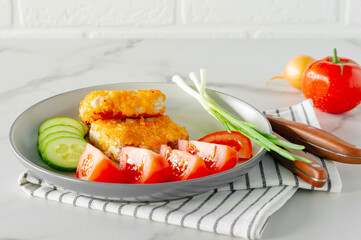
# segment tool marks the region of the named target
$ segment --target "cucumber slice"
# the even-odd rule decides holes
[[[87,143],[84,139],[79,138],[75,137],[59,137],[50,141],[46,144],[44,149],[42,153],[42,157],[45,162],[51,167],[58,170],[70,172],[71,171],[76,171],[80,158],[82,154]]]
[[[43,152],[44,148],[48,142],[54,139],[59,137],[63,137],[67,136],[79,138],[83,139],[83,137],[82,137],[77,134],[72,132],[60,131],[58,132],[56,132],[48,134],[43,140],[39,143],[38,148],[39,153]]]
[[[61,131],[71,132],[76,134],[82,137],[84,136],[82,132],[78,129],[72,126],[68,125],[58,124],[60,125],[55,125],[47,128],[40,133],[38,137],[38,146],[45,137],[50,134],[53,133]]]
[[[74,127],[78,129],[83,135],[84,136],[87,132],[82,123],[78,120],[73,118],[67,117],[55,117],[50,119],[49,119],[42,123],[40,127],[39,128],[39,134],[43,132],[46,129],[52,126],[61,124],[64,125],[69,125]]]
[[[76,119],[83,127],[84,132],[85,134],[83,135],[86,135],[89,131],[89,126],[81,121],[81,120]]]

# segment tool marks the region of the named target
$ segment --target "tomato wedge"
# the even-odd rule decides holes
[[[241,161],[245,161],[251,158],[252,156],[252,145],[250,139],[242,134],[238,132],[233,131],[230,133],[226,131],[219,131],[207,135],[199,139],[198,141],[219,144],[226,145],[234,148],[238,153],[238,160]]]
[[[110,159],[106,156],[99,150],[90,144],[87,144],[82,154],[77,168],[76,175],[77,178],[85,180],[110,183],[124,183],[128,182],[125,176]]]
[[[123,147],[120,152],[119,163],[120,169],[126,176],[131,183],[159,183],[164,182],[168,180],[170,176],[170,170],[168,162],[159,154],[147,149],[138,148],[134,147]]]
[[[188,180],[203,177],[208,175],[208,171],[204,161],[201,157],[193,155],[187,152],[174,149],[172,149],[166,145],[162,145],[160,149],[160,155],[162,155],[164,159],[168,161],[171,169],[171,176],[170,181],[177,181]]]
[[[191,153],[193,155],[197,155],[203,159],[207,167],[209,174],[213,174],[221,172],[232,168],[236,165],[238,157],[237,155],[237,151],[231,147],[224,145],[196,141],[178,140],[178,149],[184,151]]]

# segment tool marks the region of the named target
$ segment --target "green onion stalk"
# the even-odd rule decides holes
[[[180,76],[176,75],[173,76],[172,81],[176,83],[180,88],[197,100],[206,111],[223,125],[228,132],[235,131],[239,132],[246,136],[253,142],[263,147],[268,151],[273,151],[286,158],[292,161],[298,160],[310,163],[311,161],[303,157],[293,154],[285,149],[292,149],[303,150],[304,146],[295,144],[285,141],[279,139],[275,136],[271,134],[263,132],[257,128],[257,126],[241,120],[229,113],[224,109],[222,108],[210,98],[206,92],[206,73],[205,69],[200,69],[200,81],[194,72],[190,72],[190,79],[194,84],[197,91],[185,82]]]

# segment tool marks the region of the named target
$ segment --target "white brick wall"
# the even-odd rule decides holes
[[[0,38],[12,38],[21,37],[44,38],[48,37],[61,38],[290,38],[294,37],[301,38],[361,38],[361,0],[0,0]]]
[[[184,4],[182,9],[183,20],[185,24],[194,24],[211,25],[215,24],[232,25],[273,25],[290,24],[294,25],[305,24],[315,24],[336,23],[338,18],[337,7],[337,0],[304,0],[300,1],[288,0],[218,0],[204,1],[184,0]]]
[[[348,3],[347,14],[347,18],[346,20],[348,25],[353,25],[361,27],[361,1],[359,0],[349,0]]]
[[[10,28],[12,23],[12,13],[11,0],[0,0],[0,29],[5,28]]]
[[[20,9],[22,20],[22,26],[35,28],[40,27],[93,27],[97,28],[101,27],[138,26],[160,26],[174,24],[174,2],[170,0],[55,0],[22,0],[20,3]]]

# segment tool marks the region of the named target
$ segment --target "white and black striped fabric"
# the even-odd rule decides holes
[[[246,174],[228,185],[200,195],[172,201],[136,203],[101,200],[79,195],[56,186],[50,185],[30,172],[23,173],[19,179],[19,184],[25,192],[33,196],[96,210],[172,224],[211,232],[251,239],[256,239],[260,238],[270,216],[281,207],[299,188],[332,192],[341,192],[341,181],[336,167],[333,162],[315,157],[328,170],[329,180],[324,187],[315,189],[274,160],[270,155],[266,154],[263,160]],[[270,114],[276,114],[289,119],[320,127],[310,100],[306,100],[295,106],[264,112]]]

